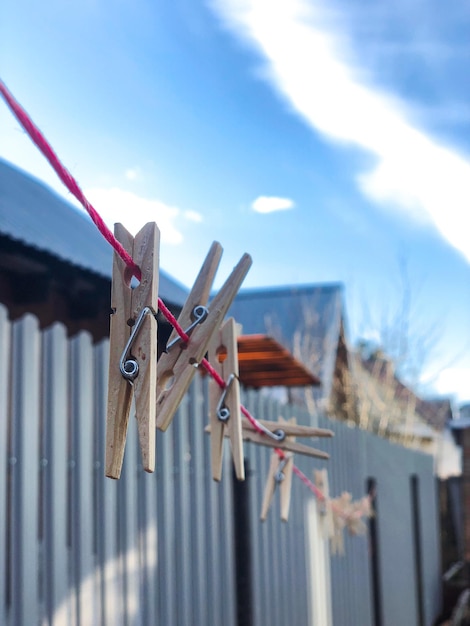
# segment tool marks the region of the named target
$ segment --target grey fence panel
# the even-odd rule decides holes
[[[174,423],[172,423],[166,431],[158,437],[159,478],[157,491],[158,507],[158,582],[161,623],[176,625],[177,607],[177,598],[175,593],[177,576],[175,554],[175,543],[178,539],[175,528],[176,522],[176,513],[174,503],[174,483],[175,479],[173,451]],[[178,412],[173,421],[179,419]]]
[[[436,479],[429,471],[429,456],[416,454],[415,459],[416,474],[419,481],[419,505],[421,549],[422,562],[423,604],[424,622],[427,626],[433,624],[436,616],[439,612],[441,604],[441,568],[440,551],[434,548],[440,545],[439,532],[438,505],[438,496]]]
[[[197,376],[189,392],[190,405],[192,409],[192,416],[189,422],[191,445],[191,471],[190,475],[191,485],[192,536],[191,551],[193,566],[193,579],[192,583],[194,624],[209,624],[208,611],[209,603],[208,599],[211,592],[208,584],[207,573],[207,540],[206,529],[207,521],[206,502],[203,496],[205,492],[205,484],[209,480],[209,476],[205,470],[206,464],[206,450],[203,442],[208,439],[200,425],[204,422],[203,410],[204,398],[203,381]]]
[[[0,549],[4,555],[0,571],[0,620],[7,625],[81,626],[106,625],[120,626],[237,624],[237,574],[243,574],[243,563],[237,572],[234,538],[238,515],[233,505],[233,471],[228,441],[225,446],[222,482],[216,484],[211,478],[209,437],[204,433],[208,407],[207,380],[197,375],[167,432],[157,432],[157,473],[148,476],[142,470],[135,419],[132,411],[121,480],[113,481],[103,475],[108,357],[108,342],[93,346],[87,333],[70,340],[59,325],[44,333],[42,343],[36,320],[30,317],[11,325],[0,307],[0,350],[8,392],[0,395]],[[296,456],[295,463],[312,480],[314,467],[327,467],[332,498],[350,490],[355,500],[365,495],[367,477],[374,477],[378,484],[377,517],[383,626],[416,623],[418,605],[410,479],[414,474],[418,480],[423,608],[426,626],[431,626],[439,605],[439,582],[437,506],[431,457],[396,446],[358,429],[319,417],[319,426],[333,428],[336,437],[313,444],[331,453],[329,462]],[[259,517],[272,449],[246,443],[247,474],[244,492],[249,500],[250,570],[253,625],[304,626],[309,623],[309,600],[315,580],[310,580],[312,559],[316,555],[305,514],[314,494],[294,475],[289,522],[281,522],[277,491],[265,523]],[[345,531],[345,555],[331,557],[331,582],[334,626],[372,626],[371,563],[367,537],[351,537]],[[243,402],[256,418],[277,420],[278,416],[295,417],[299,423],[309,423],[312,418],[298,407],[282,405],[261,393],[243,393]]]
[[[250,532],[250,536],[249,540],[253,557],[249,565],[252,584],[252,606],[253,622],[255,625],[262,624],[262,619],[265,613],[265,604],[264,600],[263,587],[259,588],[257,582],[263,578],[264,572],[262,559],[255,558],[255,554],[263,548],[259,544],[258,529],[260,510],[260,504],[262,495],[260,492],[260,482],[257,478],[260,471],[260,451],[259,447],[246,445],[244,451],[245,457],[247,460],[247,470],[246,477],[249,501]],[[243,394],[242,400],[249,411],[254,414],[257,408],[255,405],[256,395],[252,392]]]
[[[254,604],[254,623],[258,625],[269,624],[282,626],[286,624],[306,624],[308,619],[306,565],[305,555],[306,539],[303,526],[304,518],[304,498],[309,498],[310,494],[294,475],[293,480],[292,495],[289,519],[287,523],[281,521],[279,495],[276,489],[266,522],[260,522],[260,510],[271,457],[273,451],[269,448],[247,444],[245,452],[249,460],[250,506],[252,534],[251,541],[253,550],[252,557],[253,598]],[[251,413],[258,418],[277,420],[282,409],[277,403],[258,394],[245,394],[244,400]]]
[[[433,550],[422,550],[422,569],[426,580],[423,584],[423,597],[426,610],[426,625],[431,625],[438,612],[439,600],[439,570],[436,561],[439,549],[436,494],[432,487],[433,478],[432,457],[393,444],[369,433],[350,428],[341,423],[329,422],[336,435],[331,443],[333,450],[330,462],[330,491],[332,496],[339,495],[340,490],[350,490],[355,498],[361,497],[361,483],[365,486],[367,478],[372,477],[377,481],[377,516],[382,615],[382,624],[417,623],[417,589],[414,574],[415,570],[410,487],[410,478],[416,471],[415,463],[427,485],[421,492],[421,508],[422,538],[427,537],[427,546],[434,545]],[[371,572],[367,537],[346,537],[346,552],[344,557],[332,557],[331,569],[332,585],[336,592],[341,593],[342,602],[333,602],[334,624],[340,626],[350,624],[352,614],[356,623],[373,624],[371,596]],[[328,422],[320,420],[320,426],[327,426]]]
[[[7,496],[8,474],[8,409],[9,395],[6,391],[0,394],[0,623],[7,624],[6,608],[7,604],[6,599],[6,587],[7,579],[6,575],[8,562],[7,543]],[[0,360],[0,380],[6,381],[10,381],[10,367],[12,363],[10,352],[10,325],[7,316],[6,309],[0,305],[0,353],[2,357]]]
[[[346,587],[349,600],[348,613],[353,614],[360,623],[366,625],[372,621],[371,606],[369,600],[371,592],[370,579],[368,575],[369,565],[368,541],[366,536],[352,536],[345,531],[345,552],[344,559],[345,563]],[[365,460],[366,433],[358,429],[345,426],[342,435],[342,469],[341,482],[352,495],[354,500],[358,500],[365,496],[367,486]],[[340,495],[341,491],[339,487],[335,495]],[[333,448],[332,457],[336,454]],[[358,594],[358,585],[361,590]],[[348,616],[345,616],[346,625]]]
[[[259,497],[254,509],[255,517],[253,522],[258,532],[258,539],[255,544],[261,551],[257,556],[262,563],[261,578],[253,582],[258,586],[254,596],[261,596],[263,600],[263,613],[262,618],[272,624],[276,624],[277,612],[276,601],[279,597],[276,587],[276,580],[272,580],[276,569],[275,556],[274,552],[277,546],[272,544],[274,539],[272,527],[279,514],[279,504],[276,496],[273,500],[268,517],[265,522],[260,522],[260,514],[267,476],[272,452],[270,448],[258,447],[258,471],[256,475]],[[259,395],[257,399],[254,415],[257,419],[263,416],[267,419],[272,419],[266,399]]]
[[[138,541],[139,561],[139,583],[140,595],[138,600],[141,611],[141,619],[144,626],[157,623],[157,566],[158,562],[157,543],[157,532],[156,475],[143,472],[140,465],[137,474],[138,487],[137,498]]]
[[[173,423],[174,433],[174,441],[175,503],[175,521],[178,537],[175,542],[176,564],[177,572],[176,587],[178,618],[178,623],[183,625],[191,622],[192,596],[191,581],[192,577],[191,564],[191,524],[192,520],[189,491],[190,487],[189,474],[190,447],[189,438],[189,420],[195,416],[190,415],[189,396],[185,395],[180,405],[178,417]]]
[[[369,463],[377,479],[377,523],[379,530],[379,543],[380,571],[382,590],[382,619],[384,626],[391,626],[398,623],[415,622],[417,614],[416,595],[414,576],[414,550],[411,533],[412,525],[411,510],[411,499],[409,477],[413,470],[409,463],[409,454],[402,448],[377,440],[374,447],[370,447]]]
[[[124,591],[123,597],[124,603],[124,623],[129,626],[141,626],[139,603],[139,567],[137,511],[138,501],[137,502],[138,488],[137,477],[138,471],[142,471],[137,429],[137,423],[135,417],[135,406],[132,402],[127,438],[125,458],[118,491],[118,514],[120,522],[119,538],[120,552],[120,558],[122,566],[122,580]]]
[[[345,550],[344,555],[332,555],[330,567],[331,571],[331,585],[334,596],[332,609],[334,626],[347,626],[352,622],[367,626],[373,623],[370,598],[371,592],[369,570],[370,571],[368,537],[350,537],[346,530],[344,534]],[[342,492],[349,491],[354,499],[359,499],[365,495],[367,474],[366,465],[366,440],[363,436],[369,434],[342,423],[319,417],[319,426],[333,430],[335,436],[329,440],[321,441],[321,447],[331,455],[325,466],[328,470],[331,497],[340,496]]]
[[[140,533],[140,549],[142,577],[140,600],[140,605],[142,608],[142,620],[144,625],[151,624],[157,624],[157,562],[158,558],[157,551],[157,522],[156,515],[157,511],[156,502],[156,498],[155,477],[146,473],[142,473],[140,477],[139,502],[139,509],[143,514],[141,519],[142,523]]]
[[[265,587],[259,585],[259,580],[266,580],[267,573],[264,560],[260,555],[265,555],[269,547],[266,543],[266,539],[264,535],[259,535],[259,526],[260,504],[262,496],[260,485],[259,475],[262,470],[262,460],[259,447],[246,445],[245,448],[245,455],[248,460],[248,464],[249,472],[245,479],[249,481],[250,511],[250,527],[251,531],[250,544],[252,549],[251,554],[251,574],[252,586],[253,620],[255,625],[262,624],[268,610],[266,600]],[[253,402],[247,402],[247,407],[253,414]]]
[[[62,556],[67,553],[67,447],[68,385],[67,375],[68,353],[68,344],[65,327],[57,324],[43,333],[42,356],[43,371],[42,384],[42,425],[43,439],[42,480],[43,520],[44,552],[44,571],[48,573],[44,578],[46,615],[47,623],[54,626],[64,620],[56,608],[63,604],[67,595],[68,585],[67,561]]]
[[[71,530],[72,548],[73,578],[77,592],[76,604],[73,608],[78,624],[93,624],[96,609],[93,579],[94,567],[93,538],[93,366],[92,337],[84,332],[72,339],[70,346],[71,354],[70,381],[71,411],[70,415],[71,425],[71,485],[69,510]]]
[[[10,461],[11,473],[10,544],[10,567],[11,577],[9,587],[12,626],[23,624],[37,624],[39,615],[38,578],[39,569],[38,546],[39,446],[40,404],[40,336],[36,319],[29,315],[13,324],[13,339],[12,343],[13,367],[11,421]]]
[[[223,573],[221,570],[221,552],[220,547],[223,540],[221,535],[222,531],[218,510],[218,502],[220,485],[213,483],[210,467],[210,437],[204,438],[204,457],[206,465],[205,497],[206,499],[206,541],[208,556],[208,586],[209,622],[214,624],[221,623],[222,617],[222,609]],[[207,416],[209,407],[207,393],[204,393],[203,415]],[[203,429],[203,423],[199,425]]]
[[[191,481],[193,534],[192,539],[192,556],[194,563],[193,595],[194,599],[194,623],[209,624],[209,607],[212,590],[209,585],[208,576],[208,543],[210,539],[207,532],[207,503],[204,495],[207,481],[209,480],[206,443],[208,438],[201,427],[205,404],[204,400],[205,384],[197,375],[189,392],[190,402],[193,412],[193,418],[189,422],[191,443]]]
[[[337,598],[341,598],[341,602],[333,602],[333,624],[340,626],[345,626],[350,623],[352,597],[347,587],[348,580],[347,573],[346,560],[350,555],[346,551],[344,555],[332,555],[331,562],[332,592]],[[331,497],[340,496],[343,491],[350,491],[349,481],[351,472],[347,472],[344,460],[346,443],[344,429],[338,429],[335,424],[333,430],[335,434],[330,459],[327,466],[330,480],[330,493]],[[343,540],[347,541],[346,532]]]
[[[235,512],[233,508],[233,481],[237,478],[232,479],[233,465],[229,443],[226,439],[225,444],[224,462],[222,482],[219,486],[220,490],[219,507],[219,514],[221,518],[222,562],[221,568],[224,573],[223,600],[223,624],[229,626],[236,626],[236,610],[235,573],[234,534]]]
[[[275,605],[272,598],[277,597],[272,578],[274,565],[273,562],[273,551],[276,547],[272,545],[272,537],[270,531],[270,527],[273,523],[273,515],[276,515],[276,508],[277,502],[272,503],[273,510],[265,522],[260,522],[260,513],[264,492],[266,479],[269,469],[269,449],[261,448],[256,449],[257,455],[257,471],[256,476],[258,497],[253,511],[254,515],[253,524],[257,532],[257,538],[254,543],[258,551],[252,558],[258,558],[261,564],[260,578],[253,581],[256,586],[256,590],[253,596],[261,599],[262,618],[273,624],[275,623],[276,615]],[[261,415],[258,411],[257,415]]]
[[[97,566],[99,571],[98,586],[100,623],[104,626],[120,626],[123,622],[118,599],[123,597],[119,586],[118,547],[117,525],[119,512],[117,504],[117,498],[118,482],[106,478],[104,474],[105,442],[105,429],[107,406],[107,393],[109,342],[104,341],[96,346],[94,353],[94,397],[95,401],[94,420],[94,512],[95,534]]]
[[[224,582],[223,578],[224,574],[221,568],[222,563],[221,556],[221,545],[224,540],[218,512],[218,489],[220,486],[213,483],[212,479],[208,477],[207,482],[207,502],[209,510],[209,514],[207,526],[208,536],[207,536],[209,560],[208,578],[209,582],[209,615],[210,623],[222,623],[222,595]]]

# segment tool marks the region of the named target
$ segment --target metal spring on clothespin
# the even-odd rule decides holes
[[[283,471],[289,459],[285,456],[284,458],[280,460],[279,465],[276,472],[274,476],[276,483],[280,483],[285,479],[285,475]]]
[[[227,422],[230,417],[230,412],[229,408],[225,404],[225,399],[236,377],[235,374],[232,373],[229,377],[216,408],[217,418],[224,423]]]
[[[286,434],[284,430],[280,429],[276,430],[277,431],[272,431],[265,427],[261,422],[257,421],[257,430],[258,428],[260,432],[261,430],[265,435],[278,442],[282,442],[286,438]]]
[[[188,328],[184,331],[186,335],[189,335],[195,327],[205,321],[209,313],[209,309],[202,305],[198,305],[194,307],[192,312],[192,316],[194,320]],[[166,352],[169,352],[170,349],[180,341],[182,341],[182,337],[178,336],[166,345]]]
[[[138,333],[146,315],[151,313],[156,319],[156,314],[151,307],[144,307],[141,312],[134,326],[131,334],[122,354],[119,364],[119,368],[122,375],[125,378],[132,384],[132,381],[138,376],[139,370],[138,362],[133,358],[128,358],[130,355],[130,350]]]

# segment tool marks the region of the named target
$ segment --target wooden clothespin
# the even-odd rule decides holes
[[[276,486],[279,484],[281,517],[282,521],[287,522],[289,513],[292,482],[293,466],[293,453],[282,453],[272,452],[271,459],[264,494],[260,519],[265,522],[273,498]],[[291,418],[288,422],[284,422],[283,418],[279,418],[279,423],[294,425],[296,421],[295,418]],[[285,443],[292,443],[296,440],[292,435],[285,439]]]
[[[105,470],[106,476],[116,479],[120,477],[124,453],[131,403],[134,396],[143,466],[146,472],[153,472],[155,467],[155,394],[157,379],[157,323],[155,318],[158,308],[159,247],[160,233],[156,223],[147,223],[134,238],[121,224],[115,224],[115,236],[141,269],[142,276],[139,285],[131,289],[131,272],[119,255],[114,252],[111,302],[112,312],[110,326],[110,355],[106,435],[106,451]]]
[[[352,499],[352,494],[348,492],[344,492],[338,497],[334,498],[331,502],[334,526],[334,531],[330,541],[330,549],[332,554],[344,555],[344,530],[350,510]]]
[[[329,493],[329,488],[328,473],[326,468],[319,470],[314,470],[314,483],[323,496],[317,498],[317,510],[319,514],[325,539],[333,539],[335,532],[335,528],[333,515]]]
[[[210,399],[210,406],[209,415],[211,430],[211,455],[213,480],[221,481],[222,469],[223,439],[226,430],[230,439],[231,448],[235,471],[238,480],[245,480],[241,418],[237,339],[237,327],[234,318],[228,318],[214,335],[209,346],[208,357],[210,363],[225,382],[226,386],[223,390],[212,378],[209,383]]]
[[[157,427],[165,432],[171,422],[175,413],[193,378],[197,366],[203,359],[213,336],[221,324],[252,263],[251,257],[247,254],[243,256],[211,303],[207,310],[203,305],[207,300],[222,251],[220,244],[215,243],[212,247],[207,257],[178,319],[178,323],[187,332],[191,330],[190,340],[187,346],[173,333],[167,346],[167,351],[161,355],[158,365],[157,402]]]
[[[329,454],[325,452],[297,442],[295,441],[295,437],[331,437],[335,434],[330,430],[298,425],[292,420],[286,422],[281,416],[278,422],[263,420],[257,420],[258,427],[262,428],[264,433],[258,432],[253,424],[246,418],[242,418],[242,435],[244,440],[270,447],[277,448],[283,451],[289,451],[323,459],[329,459]]]
[[[293,454],[286,455],[281,459],[274,451],[271,456],[270,466],[264,494],[261,515],[260,517],[261,521],[265,521],[275,492],[276,485],[279,485],[280,499],[281,520],[287,522],[289,513],[291,493],[293,469]]]

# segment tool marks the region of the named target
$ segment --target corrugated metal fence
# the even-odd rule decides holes
[[[105,625],[292,626],[328,626],[316,619],[315,603],[328,592],[328,564],[318,570],[318,557],[322,548],[312,525],[315,504],[311,492],[294,477],[289,523],[280,523],[276,501],[265,524],[258,519],[270,451],[246,444],[247,481],[233,483],[230,458],[226,453],[222,483],[211,481],[208,438],[203,432],[207,417],[206,381],[197,377],[166,434],[157,433],[157,472],[149,476],[142,471],[135,429],[131,422],[122,477],[118,482],[105,479],[103,471],[107,365],[107,342],[94,346],[86,333],[69,340],[60,324],[40,333],[36,319],[30,315],[12,324],[0,306],[0,378],[3,382],[0,405],[0,623],[6,626],[60,625],[75,626]],[[328,466],[332,496],[348,489],[356,499],[364,495],[368,478],[377,484],[377,533],[378,569],[374,575],[368,537],[346,537],[346,555],[331,558],[331,601],[334,626],[392,626],[413,624],[431,626],[439,605],[439,570],[436,498],[431,459],[338,423],[320,419],[320,425],[334,429],[336,437],[323,445],[332,454]],[[308,416],[256,393],[246,394],[243,401],[258,418],[274,419],[295,414],[300,423],[308,423]],[[300,468],[311,477],[314,464],[310,459],[295,458]],[[379,589],[379,622],[374,614],[373,584]],[[418,508],[413,507],[413,494],[418,494]]]

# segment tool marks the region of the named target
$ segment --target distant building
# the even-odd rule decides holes
[[[297,359],[321,381],[320,387],[283,391],[287,400],[307,405],[314,419],[315,413],[324,412],[334,419],[341,419],[408,447],[420,449],[434,455],[437,474],[443,478],[460,472],[460,453],[445,427],[452,416],[452,407],[448,399],[426,400],[419,397],[397,377],[391,360],[379,350],[365,358],[349,348],[346,329],[343,288],[341,284],[313,284],[309,285],[242,290],[235,300],[230,312],[242,326],[244,333],[264,333],[274,338],[292,352]]]

